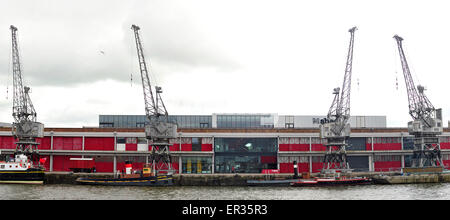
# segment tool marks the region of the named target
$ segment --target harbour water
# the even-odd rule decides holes
[[[0,200],[7,200],[108,200],[450,200],[450,183],[441,183],[439,184],[416,184],[394,185],[371,185],[349,186],[317,187],[304,188],[300,187],[190,187],[186,186],[180,187],[116,187],[94,186],[87,186],[64,184],[36,185],[0,185]]]

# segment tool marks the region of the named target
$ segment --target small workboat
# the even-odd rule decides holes
[[[138,170],[132,171],[132,166],[130,162],[126,162],[125,167],[125,173],[119,174],[117,178],[87,178],[81,177],[75,180],[78,184],[87,185],[92,185],[115,186],[169,186],[173,185],[173,179],[172,175],[168,174],[162,174],[156,175],[152,173],[149,165],[144,165],[144,168],[142,170]]]
[[[15,154],[13,159],[9,161],[0,161],[0,183],[6,183],[27,184],[43,184],[45,175],[43,168],[39,166],[34,168],[28,157],[25,154],[19,153]]]
[[[306,179],[302,179],[291,183],[291,186],[323,186],[342,185],[352,185],[371,184],[372,182],[373,181],[369,178],[363,177],[331,177],[327,178],[322,178]]]

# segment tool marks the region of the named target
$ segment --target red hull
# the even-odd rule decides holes
[[[291,183],[291,186],[318,186],[337,185],[351,185],[370,184],[371,182],[372,181],[368,178],[341,178],[337,179],[333,178],[314,178],[316,179],[306,180],[300,180],[296,182]]]

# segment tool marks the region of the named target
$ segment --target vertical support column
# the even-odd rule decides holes
[[[374,151],[374,138],[372,135],[371,140],[371,151]]]
[[[309,150],[311,153],[312,149],[312,137],[309,137]]]
[[[404,159],[405,155],[402,154],[401,157],[401,167],[402,169],[405,168],[405,157]]]
[[[404,150],[404,146],[403,137],[403,132],[401,132],[401,138],[400,136],[401,140],[401,150]]]
[[[53,154],[51,154],[50,157],[50,172],[54,171],[53,170]]]
[[[182,160],[181,155],[178,157],[179,167],[178,173],[181,174],[182,172]]]
[[[280,147],[280,138],[281,137],[277,136],[277,169],[280,170],[279,155],[280,149],[279,151]]]
[[[84,158],[85,143],[85,135],[83,135],[82,138],[82,152],[83,150],[82,158]]]
[[[182,136],[181,138],[182,134],[180,131],[179,136],[179,151],[181,151],[181,144]]]
[[[115,154],[113,157],[113,171],[115,177],[117,173],[117,157]]]
[[[374,157],[373,159],[374,155],[372,154],[368,156],[369,168],[369,172],[373,172],[374,170]]]
[[[51,140],[51,144],[50,142],[51,146],[50,149],[53,150],[53,140],[54,132],[52,131],[50,132]]]
[[[85,135],[83,135],[82,138],[82,151],[85,151]]]
[[[114,136],[114,150],[116,153],[117,149],[117,133],[115,130],[113,134]],[[147,141],[147,147],[148,145],[148,139]]]
[[[50,164],[49,169],[51,173],[53,170],[53,153],[51,153],[50,156]],[[52,131],[50,132],[51,138],[51,143],[49,144],[51,144],[50,148],[52,152],[53,150],[53,141],[54,131]]]
[[[215,138],[216,137],[212,136],[212,146],[213,144],[212,149],[213,153],[212,158],[212,166],[211,171],[213,175],[215,172]],[[278,157],[277,160],[278,162]]]
[[[312,173],[312,156],[309,156],[309,172]]]

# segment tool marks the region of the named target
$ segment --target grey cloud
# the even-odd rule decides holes
[[[133,33],[129,26],[135,23],[140,26],[146,57],[157,69],[169,74],[174,71],[189,72],[196,68],[205,67],[223,69],[232,69],[239,68],[240,64],[224,52],[221,43],[208,38],[207,31],[195,25],[192,17],[196,15],[193,11],[187,12],[183,11],[185,4],[180,6],[163,1],[133,1],[129,2],[115,1],[97,1],[86,8],[84,3],[48,1],[43,4],[32,3],[25,8],[20,4],[12,4],[9,11],[4,11],[0,18],[11,18],[0,21],[0,34],[9,36],[0,38],[9,41],[0,43],[0,51],[10,50],[9,20],[19,28],[19,37],[21,49],[22,62],[24,66],[24,77],[35,86],[46,85],[72,86],[77,84],[109,79],[128,82],[132,73],[138,74],[138,65]],[[18,15],[12,12],[21,11]],[[159,77],[164,80],[164,76]]]

